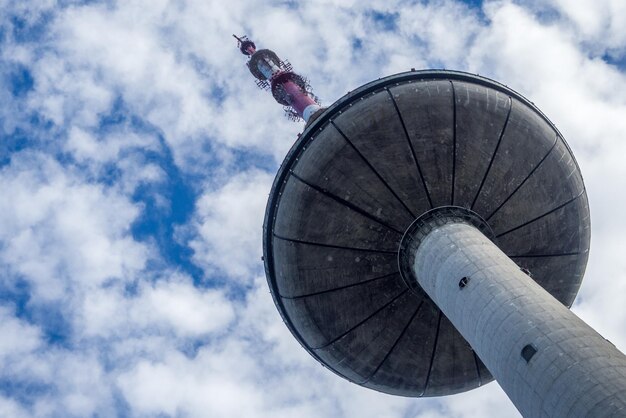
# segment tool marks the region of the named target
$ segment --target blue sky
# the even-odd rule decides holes
[[[348,383],[323,368],[296,343],[280,320],[266,286],[261,258],[261,229],[266,200],[276,170],[303,125],[286,120],[269,93],[257,89],[230,34],[249,34],[260,47],[271,48],[309,78],[317,95],[327,105],[369,80],[414,68],[450,68],[489,76],[517,90],[538,105],[559,128],[575,153],[586,181],[592,214],[592,250],[585,280],[573,310],[621,349],[626,350],[626,279],[624,197],[626,186],[626,6],[621,0],[437,1],[317,1],[313,2],[184,0],[76,1],[33,0],[22,2],[0,1],[0,197],[0,416],[25,417],[87,416],[274,417],[440,417],[519,416],[495,382],[467,394],[435,399],[407,399],[383,395]]]

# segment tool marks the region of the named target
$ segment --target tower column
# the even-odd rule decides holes
[[[542,288],[524,272],[475,226],[458,218],[437,218],[424,222],[419,228],[406,232],[413,235],[408,250],[412,275],[473,348],[524,417],[626,416],[626,356]]]
[[[307,123],[311,115],[321,108],[302,88],[292,81],[288,81],[283,84],[284,91],[288,94],[288,99],[291,107],[300,115]]]

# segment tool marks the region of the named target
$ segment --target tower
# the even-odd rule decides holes
[[[264,225],[264,256],[267,279],[277,307],[290,331],[308,352],[329,369],[354,383],[387,393],[406,396],[440,396],[469,390],[496,379],[523,416],[617,416],[626,414],[626,358],[615,347],[567,309],[573,303],[584,273],[589,247],[589,210],[581,173],[568,146],[555,126],[532,103],[506,86],[485,78],[458,71],[410,71],[371,82],[344,96],[309,122],[281,165],[268,200]]]

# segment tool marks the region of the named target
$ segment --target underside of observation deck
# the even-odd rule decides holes
[[[572,153],[556,128],[533,104],[503,85],[478,76],[450,71],[420,71],[400,74],[372,82],[343,97],[311,122],[288,154],[277,175],[267,207],[264,231],[264,256],[269,284],[276,304],[291,332],[314,357],[338,374],[358,384],[384,392],[408,396],[437,396],[469,390],[492,380],[491,375],[461,335],[422,290],[408,288],[399,273],[397,256],[399,243],[410,223],[429,210],[443,206],[460,206],[475,212],[490,226],[497,246],[521,267],[530,272],[532,278],[566,306],[571,306],[582,280],[589,247],[589,219],[587,199],[581,175]]]

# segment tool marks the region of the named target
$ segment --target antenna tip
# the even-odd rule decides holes
[[[232,35],[238,42],[238,46],[242,54],[247,55],[249,56],[253,54],[256,47],[256,45],[246,36],[239,37],[234,34]]]

